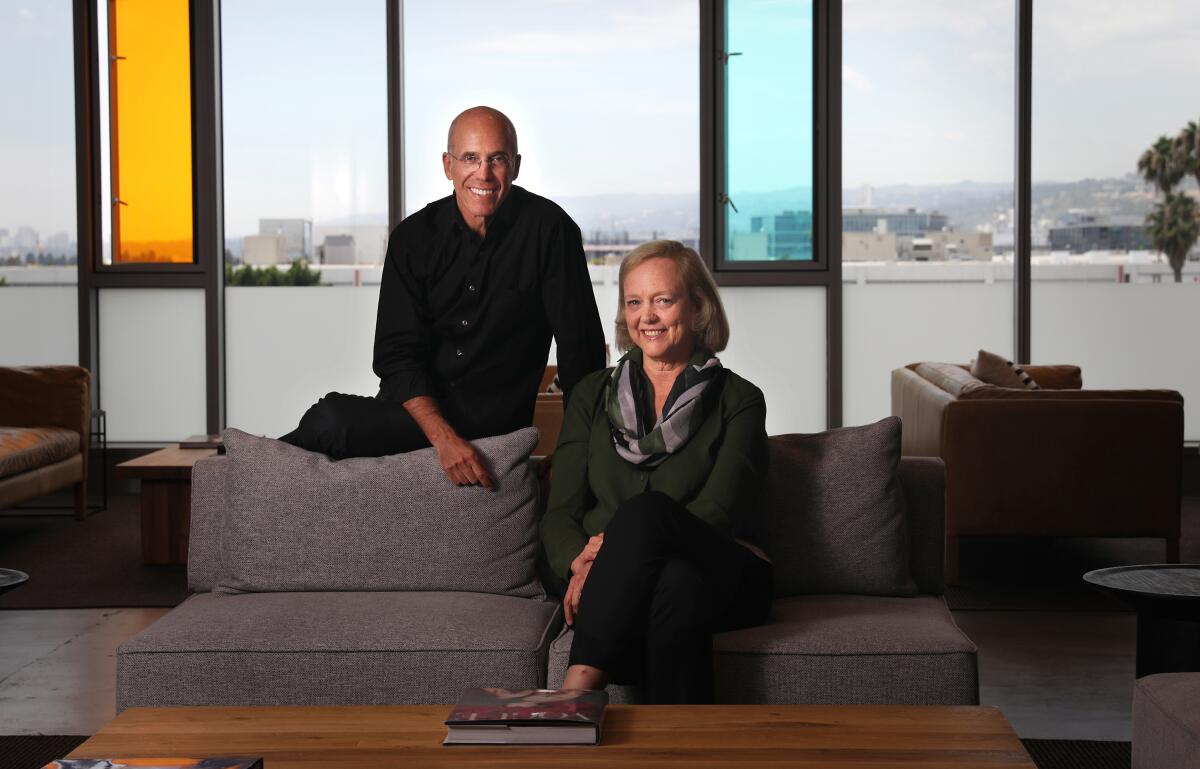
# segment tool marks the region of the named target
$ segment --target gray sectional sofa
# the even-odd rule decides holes
[[[452,703],[465,686],[543,687],[561,684],[571,639],[557,602],[543,593],[536,576],[536,478],[526,457],[538,437],[532,430],[482,442],[481,451],[496,467],[501,493],[491,496],[420,494],[421,483],[444,489],[435,459],[421,454],[335,463],[288,446],[227,431],[228,454],[195,465],[188,580],[195,595],[118,649],[117,711],[136,705]],[[721,702],[978,704],[976,648],[956,626],[943,600],[943,468],[939,459],[899,458],[899,422],[821,434],[772,438],[765,518],[757,535],[776,562],[776,602],[768,625],[718,634],[714,640],[715,689]],[[613,686],[613,701],[637,701],[636,689]],[[882,439],[890,444],[873,455],[860,444]]]

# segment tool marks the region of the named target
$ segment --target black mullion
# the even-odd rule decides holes
[[[73,6],[75,113],[77,235],[77,251],[78,355],[79,365],[92,373],[91,392],[92,409],[98,408],[100,394],[98,336],[98,304],[95,285],[92,280],[102,241],[99,206],[99,156],[96,145],[98,134],[98,114],[96,107],[99,98],[97,68],[97,25],[94,0],[74,0]]]
[[[829,281],[827,285],[827,427],[832,428],[843,426],[843,290],[841,252],[841,147],[842,103],[841,72],[842,50],[842,0],[816,3],[815,47],[823,54],[816,63],[821,76],[816,86],[818,120],[814,144],[818,155],[814,188],[815,197],[814,204],[823,225],[819,234]]]
[[[1016,0],[1015,172],[1014,177],[1014,250],[1013,280],[1014,290],[1014,360],[1026,363],[1031,361],[1031,128],[1033,0]]]
[[[403,140],[404,132],[403,77],[403,0],[386,0],[387,48],[388,157],[388,170],[389,230],[397,226],[404,216],[404,153]]]

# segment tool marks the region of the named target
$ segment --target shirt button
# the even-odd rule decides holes
[[[469,326],[469,320],[465,319],[461,319],[461,324],[464,328],[465,327]]]
[[[468,284],[467,289],[471,292],[475,292],[477,287],[473,284]]]
[[[461,349],[456,349],[456,355],[460,357],[464,354],[463,353]]]

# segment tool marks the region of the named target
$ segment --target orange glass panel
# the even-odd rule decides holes
[[[115,263],[194,263],[193,228],[190,47],[188,0],[109,0],[110,82],[112,149],[113,228],[114,258]]]

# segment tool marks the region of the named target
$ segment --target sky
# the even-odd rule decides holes
[[[409,211],[450,192],[439,163],[449,119],[464,107],[486,102],[509,113],[519,128],[523,161],[519,184],[555,196],[631,192],[687,193],[698,189],[698,3],[694,0],[515,0],[499,6],[474,0],[408,0],[405,4],[405,192]],[[259,217],[300,216],[351,223],[375,222],[387,211],[386,8],[381,0],[223,0],[225,189],[227,234],[254,233]],[[1012,181],[1014,0],[844,0],[844,186]],[[1200,4],[1183,0],[1038,0],[1035,4],[1034,179],[1066,181],[1131,173],[1143,148],[1200,116],[1200,100],[1185,98],[1200,91]],[[0,0],[0,228],[31,225],[44,234],[75,229],[73,105],[70,0]],[[794,164],[802,128],[790,137],[780,130],[803,120],[795,108],[773,123],[767,103],[749,163],[764,169],[760,183],[804,178],[807,169]],[[741,0],[736,11],[777,19],[809,4],[795,0]]]

